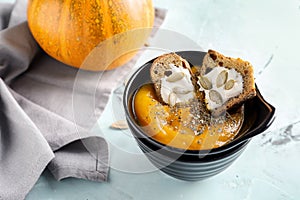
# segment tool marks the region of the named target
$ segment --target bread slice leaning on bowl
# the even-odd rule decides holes
[[[175,104],[186,104],[195,98],[195,86],[194,88],[195,81],[194,77],[191,71],[190,64],[184,59],[180,56],[174,53],[168,53],[170,54],[165,54],[155,59],[151,67],[150,71],[151,79],[154,84],[154,88],[159,99],[163,103],[171,106],[175,106]]]
[[[201,91],[205,93],[205,101],[207,105],[207,108],[212,114],[217,116],[232,108],[239,106],[247,100],[255,96],[256,95],[256,91],[254,79],[254,74],[252,65],[247,61],[245,61],[239,58],[235,58],[227,57],[213,50],[208,50],[208,52],[203,59],[203,63],[200,69],[200,73],[197,77],[198,80],[197,83]]]
[[[204,103],[207,110],[209,112],[214,116],[219,116],[231,109],[237,107],[249,99],[256,95],[256,90],[255,86],[253,68],[250,63],[239,58],[235,58],[227,57],[213,50],[209,50],[203,60],[202,66],[192,66],[188,62],[180,56],[174,53],[165,54],[155,59],[151,67],[150,72],[156,93],[160,101],[165,104],[172,106],[179,104],[188,104],[196,99],[199,101]],[[195,67],[197,69],[195,70],[191,68]]]

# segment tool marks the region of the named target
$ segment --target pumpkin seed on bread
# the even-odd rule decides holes
[[[239,105],[256,95],[253,68],[250,63],[239,58],[235,58],[227,57],[213,50],[209,50],[205,56],[203,60],[203,64],[200,70],[200,75],[198,75],[198,84],[200,88],[205,94],[205,100],[207,108],[214,115],[219,115],[230,109]],[[202,79],[204,79],[209,83],[204,84]],[[207,88],[207,84],[213,85],[209,88]]]
[[[170,54],[165,54],[155,59],[151,67],[150,73],[154,86],[157,95],[161,102],[173,106],[178,103],[182,104],[187,103],[192,99],[195,98],[195,93],[194,95],[195,90],[192,78],[190,66],[188,62],[180,56],[174,53],[168,53]]]
[[[173,106],[178,103],[182,104],[186,104],[197,99],[198,102],[203,102],[208,112],[210,112],[212,116],[218,116],[235,107],[239,106],[247,100],[255,96],[256,92],[254,79],[253,68],[250,63],[239,58],[235,58],[227,57],[213,50],[209,50],[205,56],[201,67],[197,67],[199,70],[191,70],[191,67],[187,61],[178,55],[174,53],[165,54],[154,60],[150,71],[155,90],[161,102]]]

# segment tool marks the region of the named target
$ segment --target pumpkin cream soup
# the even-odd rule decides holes
[[[203,105],[201,102],[195,101],[189,104],[178,104],[172,106],[162,103],[159,100],[152,84],[148,84],[141,87],[137,92],[134,99],[134,108],[137,119],[143,130],[151,137],[161,143],[170,146],[183,149],[196,150],[210,149],[219,147],[231,141],[238,133],[242,125],[244,117],[243,106],[230,113],[227,112],[226,115],[216,118],[203,111]]]

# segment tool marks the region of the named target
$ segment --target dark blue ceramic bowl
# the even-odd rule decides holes
[[[149,72],[153,59],[139,68],[130,78],[125,88],[123,99],[123,103],[126,115],[126,119],[130,129],[141,149],[152,163],[162,171],[169,175],[178,179],[189,181],[199,181],[213,176],[221,172],[231,165],[241,154],[253,136],[257,135],[265,131],[270,126],[273,121],[274,117],[275,108],[263,99],[258,89],[257,90],[257,96],[244,104],[245,112],[245,119],[242,128],[234,140],[227,144],[221,147],[209,150],[187,150],[171,147],[163,144],[153,139],[146,134],[139,125],[134,113],[133,104],[134,97],[136,92],[142,85],[151,83],[150,72]],[[186,51],[182,52],[175,52],[187,60],[193,65],[201,65],[205,52],[193,51]]]

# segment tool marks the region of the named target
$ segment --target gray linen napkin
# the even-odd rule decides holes
[[[123,66],[114,70],[105,72],[101,76],[102,80],[101,87],[96,87],[96,91],[91,90],[99,78],[99,73],[80,71],[80,77],[77,69],[65,65],[51,58],[42,51],[34,40],[28,28],[26,20],[26,0],[17,0],[15,4],[0,4],[0,199],[24,199],[39,177],[43,170],[47,167],[58,181],[69,176],[96,181],[107,181],[109,166],[109,154],[107,144],[103,138],[95,136],[90,130],[100,116],[106,105],[112,90],[121,82],[133,66],[138,56]],[[165,16],[165,10],[156,10],[155,26],[158,27],[162,23]],[[77,101],[74,105],[74,91]],[[74,89],[75,80],[77,86],[75,91]]]

